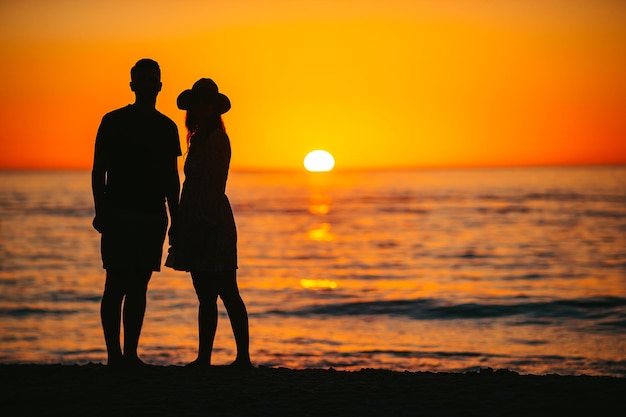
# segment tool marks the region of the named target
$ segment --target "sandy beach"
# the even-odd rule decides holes
[[[283,368],[260,368],[244,371],[215,367],[207,371],[190,370],[176,366],[153,366],[131,371],[113,371],[100,364],[76,365],[26,365],[2,364],[0,370],[2,410],[4,416],[45,415],[72,415],[231,416],[452,416],[521,415],[604,415],[623,406],[623,394],[626,390],[626,378],[548,375],[544,376],[520,375],[509,371],[485,369],[474,373],[459,373],[397,372],[369,369],[352,372],[325,370],[294,370]]]

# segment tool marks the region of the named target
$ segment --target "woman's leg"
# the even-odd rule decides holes
[[[247,367],[251,366],[251,362],[249,352],[249,330],[247,309],[240,295],[236,280],[236,269],[231,272],[221,273],[216,276],[218,284],[220,298],[221,298],[227,311],[231,324],[236,343],[237,351],[237,356],[235,362],[231,365]]]
[[[210,365],[213,344],[217,327],[218,319],[217,298],[218,294],[214,278],[207,272],[192,271],[191,274],[195,290],[199,301],[198,318],[199,340],[198,356],[196,360],[189,365],[202,367]]]

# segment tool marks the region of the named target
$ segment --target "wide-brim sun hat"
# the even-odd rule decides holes
[[[177,99],[177,105],[179,109],[189,111],[193,103],[202,103],[213,104],[216,110],[219,114],[223,114],[230,110],[231,106],[229,98],[225,95],[219,92],[217,84],[212,79],[206,78],[202,78],[194,83],[191,89],[187,89],[180,94]]]

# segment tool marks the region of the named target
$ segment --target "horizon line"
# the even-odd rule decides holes
[[[265,167],[242,167],[230,168],[230,173],[292,173],[297,172],[315,174],[328,174],[334,172],[342,173],[357,172],[382,172],[405,171],[454,170],[493,169],[548,168],[561,168],[626,167],[626,162],[617,162],[613,163],[570,163],[522,164],[500,165],[496,164],[488,165],[437,165],[427,166],[423,165],[409,166],[402,166],[346,167],[348,168],[335,167],[331,171],[323,172],[309,172],[304,167],[300,168],[290,167],[275,168]],[[90,171],[92,167],[0,167],[0,172],[49,172]],[[183,172],[182,167],[178,170]]]

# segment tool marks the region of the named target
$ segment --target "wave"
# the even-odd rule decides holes
[[[417,299],[342,303],[323,305],[306,306],[295,310],[271,310],[266,313],[288,316],[328,315],[332,316],[374,316],[379,315],[402,316],[415,320],[461,320],[494,319],[513,317],[521,317],[523,320],[517,324],[533,324],[552,325],[551,320],[560,319],[587,320],[595,322],[607,328],[614,328],[626,330],[626,298],[616,297],[595,297],[586,299],[557,300],[542,302],[513,302],[509,301],[498,303],[470,303],[448,304],[438,299],[427,298]]]
[[[88,218],[94,216],[94,210],[92,205],[81,204],[72,206],[52,205],[48,202],[29,202],[18,199],[10,199],[0,204],[0,210],[4,216],[11,217],[15,217],[46,216],[72,218]]]
[[[617,194],[603,194],[585,193],[557,191],[523,193],[517,194],[484,194],[477,197],[481,200],[492,201],[501,201],[513,203],[534,202],[540,201],[559,202],[575,202],[579,201],[590,202],[621,203],[626,203],[626,196]]]
[[[62,309],[34,308],[23,307],[18,308],[0,308],[0,317],[24,318],[26,317],[47,315],[48,316],[61,316],[75,314],[80,312],[80,310],[68,309],[70,310]]]

